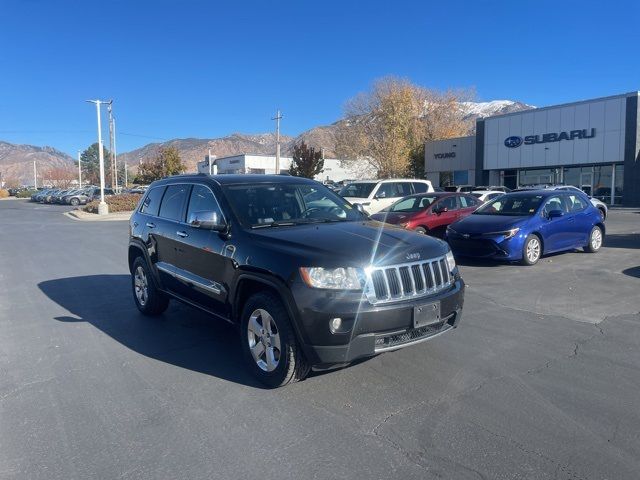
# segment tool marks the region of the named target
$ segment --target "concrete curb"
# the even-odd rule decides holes
[[[128,221],[134,211],[112,213],[105,215],[101,216],[97,214],[90,213],[79,210],[72,210],[63,214],[72,220],[93,222],[114,221]]]

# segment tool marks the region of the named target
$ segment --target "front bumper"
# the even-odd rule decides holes
[[[488,237],[477,235],[473,235],[467,238],[447,230],[447,240],[454,255],[467,257],[514,261],[522,259],[523,243],[525,238],[522,233],[513,238],[507,239],[500,235]]]
[[[339,293],[325,292],[321,295],[302,285],[294,285],[293,292],[300,312],[299,323],[303,346],[307,359],[313,366],[322,367],[353,362],[358,359],[420,343],[458,327],[462,314],[465,284],[459,276],[450,288],[434,295],[377,306],[372,305],[358,293]],[[436,324],[415,328],[413,321],[414,307],[428,304],[440,301],[441,320]],[[343,320],[343,331],[332,333],[329,329],[329,321],[337,316]]]

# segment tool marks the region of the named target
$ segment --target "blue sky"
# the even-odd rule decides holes
[[[227,2],[183,0],[143,0],[80,1],[0,0],[0,141],[54,146],[72,155],[96,140],[95,108],[83,100],[91,98],[113,98],[119,133],[118,150],[122,152],[162,139],[191,137],[210,138],[237,132],[256,133],[272,130],[276,107],[284,112],[282,132],[292,136],[316,125],[330,123],[340,118],[345,100],[368,88],[376,78],[393,74],[436,89],[475,87],[478,100],[513,99],[540,106],[640,90],[639,32],[640,2],[487,1],[369,1]]]

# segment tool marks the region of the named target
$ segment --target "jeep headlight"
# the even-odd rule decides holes
[[[342,268],[304,267],[300,267],[300,273],[302,278],[309,287],[328,289],[351,290],[359,290],[363,288],[364,284],[364,273],[362,269],[350,267]]]
[[[449,250],[446,255],[446,261],[451,272],[455,269],[456,265],[455,259],[451,250]]]

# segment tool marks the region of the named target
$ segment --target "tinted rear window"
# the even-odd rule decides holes
[[[189,185],[182,184],[180,185],[171,185],[167,187],[161,203],[159,215],[160,217],[172,220],[178,221],[182,220],[183,208],[187,195],[187,193],[190,187]]]

